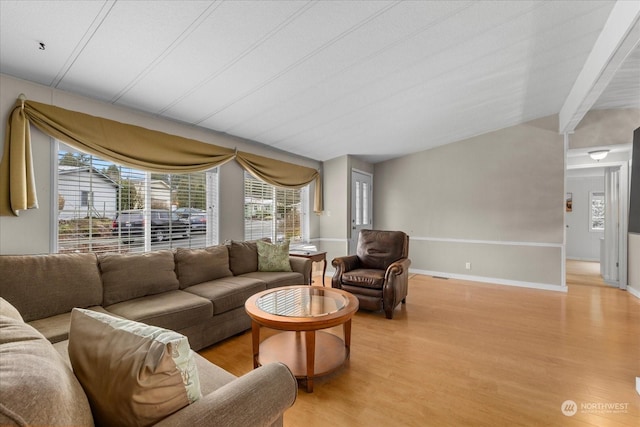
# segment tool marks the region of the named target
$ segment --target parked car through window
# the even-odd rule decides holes
[[[149,216],[152,240],[160,242],[174,237],[188,237],[190,229],[189,221],[180,217],[177,213],[166,210],[152,209],[149,212]],[[112,234],[118,236],[124,241],[130,241],[138,237],[144,236],[145,228],[145,218],[143,209],[136,209],[134,210],[126,210],[118,213],[112,224]]]

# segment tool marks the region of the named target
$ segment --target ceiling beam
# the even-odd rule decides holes
[[[640,1],[617,1],[612,10],[606,23],[562,107],[559,114],[559,130],[561,134],[573,132],[578,124],[604,91],[620,66],[640,42]]]

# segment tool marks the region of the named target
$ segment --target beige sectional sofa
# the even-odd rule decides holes
[[[272,272],[258,271],[258,254],[255,242],[233,242],[201,249],[186,249],[166,250],[137,254],[96,255],[92,253],[38,255],[0,255],[0,296],[17,308],[25,321],[54,343],[68,338],[70,313],[73,307],[87,308],[173,330],[188,337],[191,347],[196,351],[250,328],[250,319],[244,309],[244,303],[248,297],[265,289],[290,285],[308,284],[312,262],[302,257],[289,257],[292,271]]]
[[[0,256],[0,306],[0,396],[0,425],[99,425],[71,368],[68,350],[69,325],[73,308],[80,307],[176,331],[186,336],[193,350],[198,350],[249,328],[250,320],[244,310],[244,301],[254,293],[274,287],[307,283],[312,263],[306,258],[290,257],[291,271],[264,272],[258,270],[256,242],[230,242],[203,249],[179,249],[127,255],[67,254]],[[294,403],[297,393],[297,382],[287,367],[278,363],[266,365],[237,378],[194,353],[203,397],[160,421],[157,425],[216,425],[235,426],[282,425],[284,411]]]

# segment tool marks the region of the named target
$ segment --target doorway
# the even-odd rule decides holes
[[[352,255],[356,253],[358,237],[360,230],[371,228],[373,223],[372,212],[373,200],[372,202],[373,194],[372,187],[373,175],[364,172],[352,169],[351,178],[351,224],[349,243],[349,254]]]
[[[566,204],[565,215],[565,261],[570,260],[594,262],[598,263],[601,277],[607,285],[627,289],[627,239],[630,149],[625,146],[610,146],[610,159],[595,162],[588,157],[588,149],[567,150],[567,169],[565,173]],[[600,188],[591,188],[595,184],[576,185],[576,176],[595,176]],[[597,214],[598,208],[602,208],[603,216],[599,218]],[[582,235],[581,239],[575,240],[575,235]],[[592,250],[584,255],[586,249]]]

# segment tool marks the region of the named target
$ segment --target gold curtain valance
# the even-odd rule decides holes
[[[314,181],[315,182],[314,212],[318,213],[322,211],[322,186],[320,173],[314,169],[272,159],[254,154],[243,152],[237,152],[236,156],[236,160],[244,169],[255,177],[274,186],[289,188],[300,188]]]
[[[9,117],[5,135],[4,155],[0,164],[0,215],[18,215],[19,210],[37,208],[37,204],[30,143],[29,125],[32,124],[45,133],[77,149],[120,164],[148,171],[164,173],[188,173],[206,170],[223,164],[236,157],[235,150],[169,134],[32,101],[18,100]],[[315,211],[321,211],[321,190],[319,174],[317,170],[246,153],[246,160],[238,162],[249,172],[271,184],[291,188],[299,188],[316,179]]]

